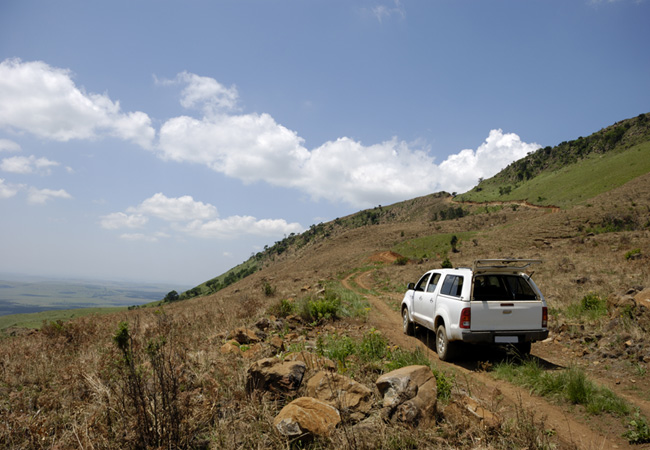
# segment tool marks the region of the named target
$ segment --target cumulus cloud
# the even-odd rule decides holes
[[[204,165],[217,172],[240,180],[245,183],[264,182],[272,185],[299,190],[314,199],[345,203],[360,208],[393,202],[441,190],[462,192],[474,186],[480,177],[489,177],[511,162],[536,149],[538,145],[525,143],[516,134],[506,134],[501,130],[491,130],[485,142],[476,149],[466,149],[437,164],[428,148],[394,139],[370,145],[345,137],[332,140],[312,149],[307,149],[298,133],[276,122],[271,115],[264,113],[237,113],[239,95],[235,86],[227,87],[212,78],[184,72],[174,78],[157,83],[183,85],[180,100],[182,107],[203,113],[200,119],[186,115],[170,118],[162,123],[155,143],[155,131],[147,114],[140,112],[121,112],[119,102],[114,102],[106,95],[90,94],[76,86],[69,71],[52,67],[43,62],[25,62],[13,59],[0,62],[0,127],[22,131],[52,140],[91,139],[109,135],[132,141],[152,151],[163,160]],[[160,193],[123,212],[128,216],[154,217],[170,222],[202,221],[196,230],[227,229],[226,219],[220,219],[214,206],[195,201],[190,197],[168,198]],[[1,162],[0,169],[14,173],[46,173],[59,163],[31,156],[6,158]],[[401,3],[397,0],[393,5],[377,9],[378,17],[404,11]],[[8,140],[1,140],[0,150],[20,150],[18,144]],[[291,224],[279,224],[280,228],[292,229]],[[211,234],[207,231],[195,231],[199,234]]]
[[[58,190],[44,189],[38,189],[34,187],[30,187],[28,191],[28,202],[32,204],[44,204],[48,201],[54,199],[70,199],[73,197],[62,189]]]
[[[27,157],[19,156],[4,158],[0,163],[0,170],[13,173],[22,174],[30,174],[32,173],[51,174],[51,168],[59,165],[57,161],[52,161],[44,157],[38,158],[33,155]]]
[[[389,203],[442,190],[462,192],[474,186],[479,178],[492,176],[511,162],[538,148],[537,144],[524,143],[516,134],[504,134],[502,130],[491,130],[485,142],[476,149],[465,149],[437,165],[427,149],[394,138],[378,144],[367,145],[346,137],[327,142],[311,151],[304,146],[304,140],[295,132],[279,124],[269,114],[219,114],[205,116],[199,119],[187,116],[175,117],[165,122],[160,129],[158,146],[153,150],[164,160],[205,165],[215,171],[241,180],[245,183],[264,182],[277,186],[297,189],[308,194],[314,200],[323,199],[333,202],[342,202],[361,208],[383,203]],[[182,73],[183,79],[192,79],[191,74]],[[202,77],[202,83],[210,84]]]
[[[21,150],[21,148],[19,144],[13,141],[6,139],[0,139],[0,152],[6,151],[7,152],[17,152]]]
[[[296,133],[280,125],[268,114],[248,114],[205,118],[200,120],[185,116],[171,119],[161,126],[158,153],[161,158],[178,162],[186,162],[203,164],[218,172],[249,182],[257,181],[263,179],[274,184],[282,184],[301,170],[301,162],[309,156],[308,151],[301,145],[303,141]]]
[[[161,193],[157,193],[145,200],[139,206],[127,208],[127,212],[136,212],[140,214],[153,216],[167,221],[174,222],[209,219],[217,216],[217,209],[212,205],[195,200],[190,196],[183,196],[176,198],[170,198]]]
[[[184,85],[181,95],[180,103],[185,108],[189,109],[200,110],[207,116],[236,110],[239,99],[239,95],[236,86],[226,87],[213,78],[201,76],[191,73],[185,71],[177,75],[175,79],[169,80],[162,80],[155,78],[156,83],[162,85],[171,85],[180,84]]]
[[[76,86],[69,70],[52,67],[42,61],[24,62],[19,59],[8,59],[0,63],[0,127],[21,131],[26,131],[39,137],[63,142],[75,139],[92,139],[104,136],[111,136],[131,141],[145,148],[150,146],[155,134],[149,116],[142,112],[122,112],[118,101],[114,102],[106,95],[86,93],[84,89]]]
[[[246,235],[269,236],[277,236],[302,231],[302,226],[297,223],[289,223],[282,219],[263,219],[259,220],[251,216],[234,216],[223,219],[218,218],[217,209],[213,205],[194,200],[191,196],[183,196],[175,198],[168,197],[161,193],[157,193],[136,206],[127,208],[126,213],[122,212],[112,213],[102,217],[100,221],[101,226],[107,229],[130,228],[138,228],[144,226],[148,221],[148,217],[155,217],[171,223],[173,229],[185,234],[202,238],[222,238]],[[139,233],[121,235],[123,239],[140,240],[147,240],[151,236]],[[157,238],[161,236],[170,237],[166,233],[152,235]]]
[[[488,138],[480,145],[476,151],[468,149],[452,155],[440,164],[440,185],[445,187],[448,191],[465,192],[477,184],[479,178],[485,178],[493,176],[512,162],[519,159],[540,148],[539,144],[522,142],[519,136],[513,133],[504,134],[502,130],[490,130]]]
[[[16,186],[11,184],[5,183],[5,180],[0,178],[0,199],[6,199],[12,197],[16,195],[19,189],[19,186]]]
[[[109,229],[132,228],[141,228],[148,222],[148,218],[139,214],[131,214],[129,215],[122,212],[116,212],[101,217],[100,224],[102,228]]]
[[[236,236],[244,233],[249,235],[268,236],[280,236],[284,234],[297,233],[303,231],[302,226],[297,223],[288,223],[283,219],[265,219],[259,220],[251,216],[233,216],[225,219],[217,219],[206,222],[198,221],[193,221],[186,225],[182,230],[186,233],[194,236],[206,238],[225,238],[229,236]]]

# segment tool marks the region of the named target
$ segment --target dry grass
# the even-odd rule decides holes
[[[245,374],[251,359],[219,352],[229,330],[254,323],[277,300],[315,294],[321,282],[336,280],[358,267],[366,266],[372,253],[389,250],[401,241],[434,233],[476,232],[473,241],[461,241],[458,252],[450,255],[454,265],[469,265],[476,258],[512,256],[545,259],[533,277],[546,295],[553,314],[552,328],[560,334],[562,325],[582,326],[581,334],[596,333],[622,347],[625,338],[640,342],[637,354],[648,353],[646,313],[639,308],[616,328],[607,328],[621,311],[614,311],[593,322],[567,318],[566,310],[591,291],[606,299],[635,287],[650,287],[650,230],[650,177],[645,177],[593,201],[593,205],[555,213],[509,208],[446,222],[407,222],[360,228],[310,245],[213,296],[174,303],[160,310],[140,309],[107,316],[82,318],[65,324],[51,324],[39,332],[0,340],[0,447],[34,449],[101,448],[105,449],[138,448],[286,449],[292,446],[273,431],[272,420],[284,404],[245,393]],[[431,429],[412,429],[381,423],[368,435],[347,425],[338,428],[333,436],[311,442],[311,448],[395,449],[400,448],[549,448],[549,438],[540,419],[521,409],[514,419],[489,432],[444,420]],[[407,281],[415,281],[425,270],[440,265],[438,260],[400,266],[383,264],[376,275],[388,294],[397,296]],[[596,234],[586,231],[612,215],[632,215],[638,229]],[[121,321],[128,323],[135,371],[129,377],[123,354],[113,341]],[[143,393],[141,406],[134,405],[132,389],[139,386]],[[315,330],[278,330],[280,336],[292,331],[309,339]],[[626,260],[626,252],[639,248],[642,259]],[[276,292],[271,299],[260,287],[267,282]],[[354,325],[362,332],[372,325],[361,321]],[[258,357],[272,354],[266,346]]]

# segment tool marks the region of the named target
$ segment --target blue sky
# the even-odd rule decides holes
[[[650,1],[541,0],[537,1],[465,0],[285,0],[173,1],[169,0],[89,1],[1,0],[0,11],[0,272],[40,275],[197,284],[219,274],[290,233],[370,207],[384,205],[438,191],[462,192],[537,148],[585,136],[615,122],[650,110]]]

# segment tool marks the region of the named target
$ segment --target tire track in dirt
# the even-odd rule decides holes
[[[562,448],[574,448],[592,450],[639,448],[631,445],[622,437],[608,436],[571,417],[571,413],[549,403],[543,398],[532,395],[529,391],[500,380],[496,380],[487,374],[470,370],[457,364],[440,361],[434,351],[417,338],[406,336],[402,331],[402,322],[399,312],[392,310],[381,298],[360,291],[354,284],[367,291],[372,291],[372,279],[373,269],[365,272],[351,274],[342,281],[344,287],[365,296],[371,305],[369,320],[370,324],[384,335],[394,344],[406,349],[414,349],[420,347],[439,368],[449,371],[453,370],[464,375],[470,384],[472,396],[478,399],[488,410],[494,402],[495,395],[502,395],[504,411],[494,411],[501,415],[510,411],[512,418],[518,406],[535,413],[536,419],[543,418],[546,428],[554,431],[562,443]]]

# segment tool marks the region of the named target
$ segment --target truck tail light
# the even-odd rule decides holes
[[[547,307],[543,307],[542,312],[542,328],[547,328],[548,322],[548,312]]]
[[[460,319],[460,328],[467,329],[469,329],[471,324],[471,309],[469,308],[465,308],[461,310]]]

